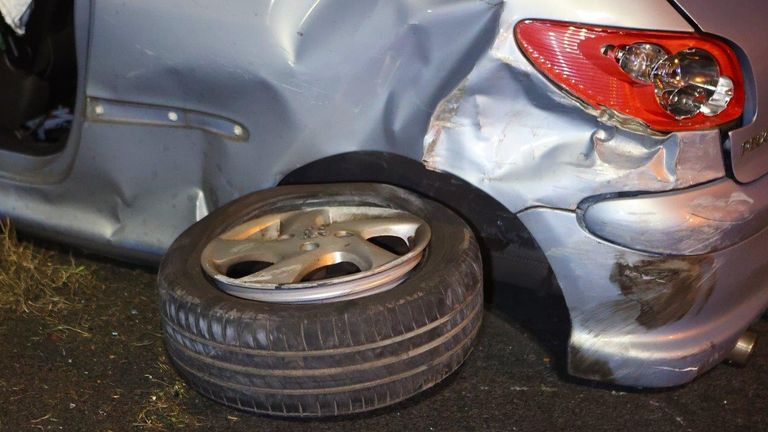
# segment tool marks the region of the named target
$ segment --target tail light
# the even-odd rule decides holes
[[[598,27],[551,21],[527,20],[516,24],[515,33],[519,46],[534,65],[549,78],[577,98],[596,109],[607,108],[641,120],[653,129],[661,131],[679,131],[712,128],[734,121],[742,115],[744,101],[744,89],[741,69],[734,51],[724,42],[717,38],[703,34],[631,30],[618,28]]]

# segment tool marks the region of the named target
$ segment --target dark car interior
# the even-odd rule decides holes
[[[24,35],[18,35],[4,21],[0,20],[0,148],[36,156],[50,155],[63,149],[69,133],[76,94],[77,74],[74,29],[73,0],[36,2],[31,10]]]

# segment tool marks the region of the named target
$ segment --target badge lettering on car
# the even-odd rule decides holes
[[[751,152],[759,148],[765,144],[768,139],[768,131],[765,131],[753,136],[747,140],[742,144],[742,149],[743,153]]]

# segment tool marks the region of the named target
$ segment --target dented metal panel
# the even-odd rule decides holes
[[[429,168],[459,175],[494,196],[515,212],[536,205],[574,210],[582,199],[594,195],[627,191],[662,191],[683,188],[725,176],[719,131],[708,131],[660,136],[647,130],[636,132],[639,126],[610,111],[591,112],[554,86],[529,63],[515,43],[513,28],[521,19],[533,17],[573,20],[572,11],[561,7],[555,8],[554,2],[508,1],[501,19],[499,33],[490,49],[469,75],[438,107],[432,119],[425,143],[424,162]],[[679,16],[666,22],[644,21],[642,15],[627,17],[626,4],[610,5],[584,2],[582,12],[592,5],[596,24],[613,24],[616,17],[626,19],[621,25],[682,30],[691,30]],[[658,2],[659,10],[667,9],[675,17],[674,9],[665,2]]]
[[[585,196],[629,190],[667,190],[695,184],[723,176],[718,136],[712,133],[652,136],[625,131],[613,119],[602,122],[541,79],[517,50],[510,29],[521,18],[538,17],[667,30],[688,30],[688,24],[664,0],[624,5],[595,0],[580,0],[565,8],[558,1],[456,1],[318,2],[313,0],[256,2],[237,0],[225,4],[104,0],[77,3],[80,93],[72,137],[63,153],[44,161],[10,154],[0,169],[17,183],[0,182],[3,212],[26,226],[114,254],[136,255],[137,250],[159,255],[175,236],[206,212],[245,193],[272,186],[294,169],[324,157],[354,151],[385,151],[424,161],[434,169],[450,171],[480,187],[514,211],[539,204],[573,209]],[[125,108],[117,120],[133,124],[106,123],[85,102],[90,98]],[[172,110],[186,120],[184,113],[205,113],[205,119],[224,120],[213,125],[174,121],[166,116]],[[239,125],[249,136],[236,140],[222,131]],[[127,117],[126,108],[146,107]],[[227,27],[227,32],[203,30]],[[427,134],[427,151],[420,145]]]
[[[502,5],[495,1],[452,0],[364,2],[270,1],[191,2],[180,0],[158,2],[103,0],[77,3],[81,93],[75,121],[75,132],[63,153],[46,161],[0,152],[0,170],[15,182],[0,181],[0,213],[13,217],[22,227],[114,255],[155,262],[179,233],[214,208],[246,193],[274,186],[280,179],[300,166],[327,156],[359,150],[385,151],[421,160],[423,140],[431,114],[439,101],[466,76],[494,38]],[[182,127],[168,118],[169,107],[184,121],[183,113],[202,113],[240,125],[249,135],[244,140],[210,132],[210,127]],[[146,108],[107,122],[86,106],[86,99],[110,101],[114,106]],[[19,170],[22,165],[34,171]]]
[[[712,238],[714,222],[700,226],[691,219],[684,199],[657,205],[678,218],[664,221],[665,210],[644,216],[640,200],[636,206],[617,205],[618,199],[600,207],[600,201],[622,195],[679,190],[725,177],[719,130],[659,135],[610,110],[594,111],[560,91],[534,69],[518,49],[512,32],[519,19],[536,17],[610,25],[611,6],[601,5],[599,18],[574,20],[571,11],[545,10],[548,4],[508,1],[501,19],[499,33],[491,48],[462,83],[437,108],[425,140],[424,163],[430,168],[459,175],[516,211],[543,250],[561,286],[572,320],[569,359],[570,373],[586,378],[638,386],[662,387],[685,383],[724,359],[748,324],[768,305],[768,267],[761,246],[768,238],[764,217],[757,208],[745,210],[755,220],[729,233],[734,238]],[[621,246],[598,238],[585,231],[577,215],[580,203],[601,209],[590,225]],[[688,25],[680,22],[665,28],[656,21],[645,24],[641,13],[637,22],[623,21],[619,26],[691,31]],[[716,252],[728,246],[732,248],[706,255],[670,256],[636,250],[693,253]],[[693,202],[712,217],[718,203]],[[659,18],[663,10],[675,16],[670,4],[657,4]],[[630,3],[615,3],[617,8],[626,8]],[[614,214],[621,209],[633,214]],[[728,212],[736,218],[737,208]]]
[[[562,287],[572,323],[569,351],[569,372],[579,377],[646,387],[662,387],[683,384],[717,364],[730,352],[739,336],[768,305],[768,264],[763,253],[768,237],[768,228],[748,240],[721,252],[695,256],[668,256],[639,252],[617,246],[588,234],[580,227],[575,212],[549,209],[531,209],[520,214],[521,219],[531,231],[546,255]],[[649,228],[638,225],[632,232],[642,237]]]
[[[270,187],[295,169],[328,156],[361,151],[385,152],[423,161],[431,169],[450,172],[479,188],[520,216],[544,250],[563,289],[574,322],[569,362],[576,375],[628,384],[660,386],[685,382],[723,358],[744,326],[766,305],[766,262],[755,251],[768,239],[765,231],[726,250],[697,257],[668,257],[630,250],[593,236],[580,227],[576,212],[579,204],[631,193],[663,192],[695,186],[725,177],[719,131],[659,135],[612,111],[591,111],[553,86],[529,64],[516,46],[512,29],[521,19],[542,18],[611,26],[691,32],[691,26],[664,0],[621,2],[602,0],[542,1],[410,0],[339,2],[311,0],[202,2],[101,0],[77,3],[79,91],[73,131],[65,151],[44,160],[0,151],[0,213],[14,218],[23,228],[113,255],[156,263],[177,234],[214,208],[249,192]]]

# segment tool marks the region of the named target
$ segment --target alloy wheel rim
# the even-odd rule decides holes
[[[431,237],[431,231],[427,223],[410,213],[388,208],[365,206],[325,206],[307,208],[263,215],[237,225],[210,241],[201,254],[201,266],[220,290],[237,297],[266,302],[289,303],[327,302],[361,297],[390,289],[404,281],[421,260]]]

